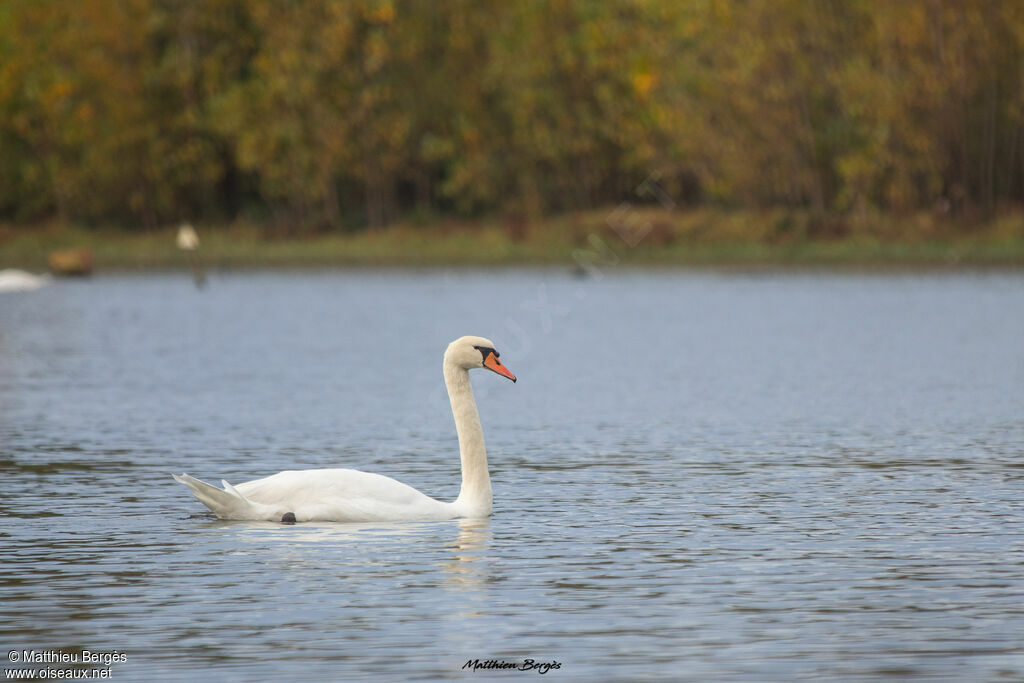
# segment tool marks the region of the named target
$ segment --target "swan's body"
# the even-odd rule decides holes
[[[492,494],[482,430],[468,374],[469,369],[484,367],[515,381],[515,377],[500,362],[492,342],[480,337],[462,337],[449,345],[444,356],[444,376],[456,424],[462,464],[462,485],[459,497],[451,503],[436,500],[405,484],[385,476],[351,469],[324,469],[287,471],[234,486],[225,481],[221,489],[184,474],[174,476],[175,480],[189,487],[197,498],[222,519],[285,521],[419,521],[487,517],[492,510]]]
[[[0,271],[0,292],[9,292],[32,291],[41,288],[50,282],[50,275],[36,275],[22,270],[14,269],[5,269]]]

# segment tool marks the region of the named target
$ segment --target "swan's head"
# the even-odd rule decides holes
[[[500,353],[495,349],[493,342],[483,337],[465,336],[450,343],[444,355],[445,364],[450,364],[467,369],[486,368],[515,382],[516,378],[499,360]]]

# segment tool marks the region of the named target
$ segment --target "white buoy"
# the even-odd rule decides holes
[[[5,269],[0,271],[0,292],[19,292],[36,290],[48,284],[51,279],[49,275],[36,275],[22,270],[14,269]]]

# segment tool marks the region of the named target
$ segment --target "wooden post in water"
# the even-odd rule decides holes
[[[178,230],[176,241],[177,247],[185,252],[188,256],[192,272],[194,282],[197,288],[204,288],[206,281],[205,274],[198,254],[199,240],[196,230],[188,223],[183,223]]]

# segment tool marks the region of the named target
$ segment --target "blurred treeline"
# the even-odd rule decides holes
[[[709,0],[396,1],[206,0],[4,0],[0,5],[0,220],[24,224],[43,220],[146,228],[184,219],[218,222],[242,219],[308,228],[346,228],[384,224],[413,215],[532,217],[635,200],[635,188],[653,173],[677,204],[759,208],[788,207],[835,213],[936,211],[948,216],[981,216],[1024,201],[1024,2],[1017,0]]]

